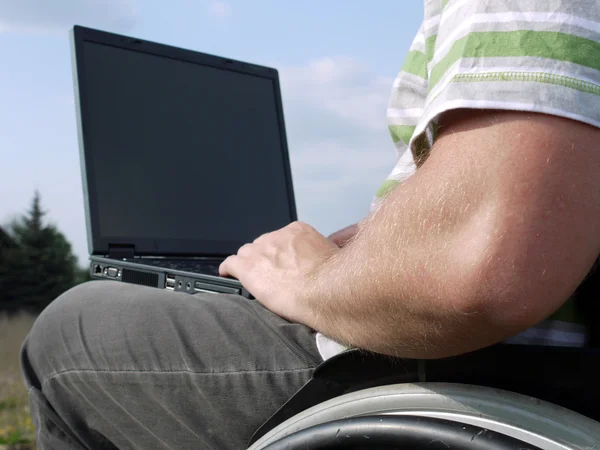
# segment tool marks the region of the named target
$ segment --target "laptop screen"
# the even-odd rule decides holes
[[[77,52],[79,68],[79,90],[88,196],[88,212],[93,234],[93,253],[104,253],[108,244],[134,244],[137,254],[229,254],[264,233],[283,227],[295,218],[295,212],[276,71],[269,70],[269,76],[229,69],[227,65],[205,64],[168,55],[115,46],[84,39]]]

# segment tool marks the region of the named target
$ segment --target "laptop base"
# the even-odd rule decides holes
[[[216,293],[238,295],[248,298],[252,298],[251,294],[244,288],[238,280],[210,275],[169,269],[145,264],[143,260],[133,262],[110,258],[91,256],[90,261],[90,273],[93,279],[111,280],[157,288],[175,292],[181,292],[190,294],[203,293]]]

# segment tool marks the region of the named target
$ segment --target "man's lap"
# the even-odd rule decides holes
[[[80,440],[87,443],[108,440],[119,448],[242,448],[249,435],[311,377],[313,369],[320,361],[313,333],[304,326],[289,323],[266,310],[259,303],[236,296],[204,294],[195,296],[124,284],[103,281],[84,284],[66,293],[50,305],[37,320],[24,347],[23,362],[25,377],[32,389],[32,402],[47,403],[39,408],[44,411],[51,407]],[[49,424],[39,423],[37,429],[48,433]],[[42,414],[33,421],[51,420]]]

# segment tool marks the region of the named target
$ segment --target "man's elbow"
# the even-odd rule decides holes
[[[556,265],[542,264],[522,254],[507,255],[499,253],[490,255],[489,252],[479,265],[470,268],[470,273],[465,276],[460,295],[456,296],[452,305],[454,310],[465,315],[471,315],[485,331],[498,336],[497,340],[508,338],[542,322],[559,309],[568,299],[582,280],[582,274],[567,274]]]

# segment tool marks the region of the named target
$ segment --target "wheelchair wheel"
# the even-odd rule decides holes
[[[309,449],[342,448],[405,448],[418,449],[419,439],[430,436],[429,445],[453,445],[445,448],[485,449],[536,448],[552,450],[590,449],[600,447],[600,423],[569,410],[537,399],[501,390],[477,386],[436,383],[421,383],[384,386],[352,393],[331,400],[304,411],[277,427],[255,443],[249,450],[269,450],[303,448]],[[487,435],[488,441],[480,440],[481,435]],[[387,427],[377,427],[377,423],[387,424]],[[356,436],[355,440],[345,438],[347,436]],[[440,433],[447,438],[438,440]]]
[[[532,446],[520,440],[479,427],[438,419],[400,415],[370,416],[339,420],[308,428],[292,434],[267,446],[265,450],[347,449],[426,450],[540,450],[539,447]]]

